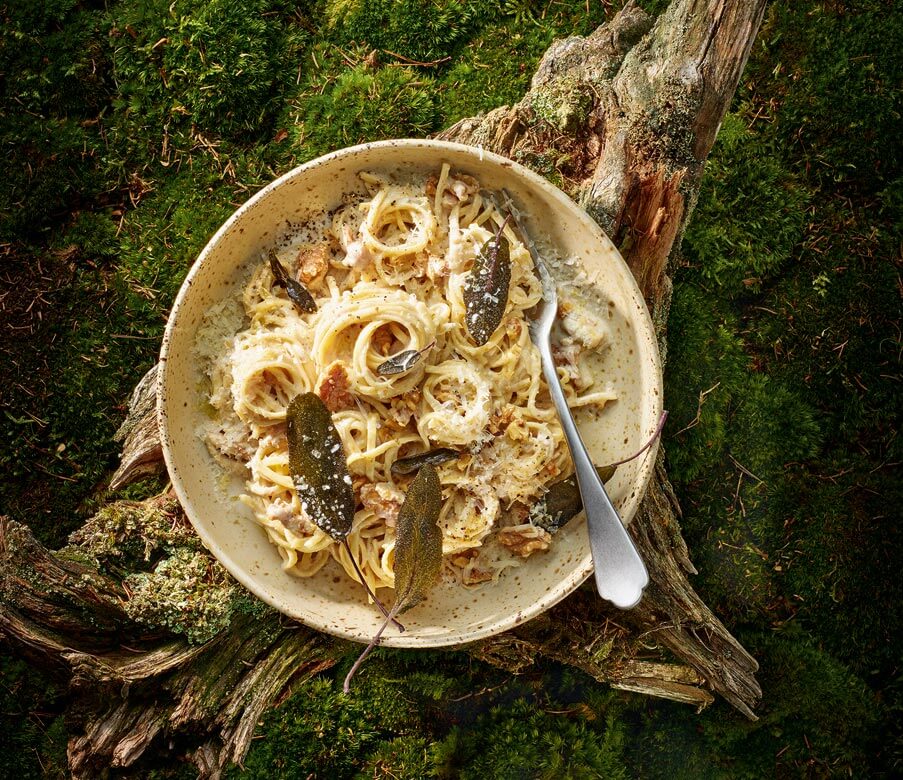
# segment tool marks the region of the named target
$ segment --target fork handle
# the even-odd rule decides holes
[[[543,372],[559,417],[575,468],[578,485],[585,510],[590,544],[594,565],[596,586],[600,595],[622,609],[632,608],[638,603],[649,580],[646,568],[633,542],[609,498],[582,439],[560,384],[547,338],[539,347]]]

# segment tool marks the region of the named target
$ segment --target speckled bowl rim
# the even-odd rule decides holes
[[[642,331],[650,350],[647,357],[654,372],[656,392],[650,394],[656,417],[661,414],[663,399],[663,382],[661,360],[653,323],[640,288],[621,254],[601,228],[583,209],[563,192],[544,178],[513,160],[475,146],[445,141],[424,139],[390,139],[347,147],[324,155],[294,168],[261,189],[237,209],[215,233],[199,254],[185,278],[170,311],[161,346],[160,365],[165,366],[179,309],[190,292],[194,278],[227,232],[259,201],[300,174],[340,158],[352,159],[375,149],[390,147],[426,148],[469,155],[477,162],[488,161],[507,168],[557,203],[560,208],[570,211],[595,240],[609,243],[616,261],[622,265],[625,281],[639,305],[630,305],[630,311],[637,316],[632,322],[634,329]],[[351,631],[315,623],[285,612],[284,605],[260,587],[257,578],[237,564],[193,516],[194,508],[176,469],[170,446],[171,439],[165,413],[165,370],[159,370],[157,382],[157,416],[163,455],[172,484],[181,505],[204,545],[235,579],[255,596],[284,614],[318,631],[356,642],[367,641]],[[412,636],[407,632],[382,638],[381,644],[388,647],[419,648],[459,646],[500,634],[536,617],[562,600],[588,579],[594,570],[591,553],[587,551],[582,563],[527,609],[516,610],[479,628],[445,636]],[[658,439],[645,455],[636,482],[636,496],[622,515],[625,525],[631,522],[644,498],[655,467],[659,443]]]

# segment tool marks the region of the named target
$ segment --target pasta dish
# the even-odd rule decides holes
[[[289,573],[311,577],[333,559],[356,581],[355,562],[371,589],[394,586],[394,526],[411,475],[394,466],[416,455],[442,448],[445,460],[438,465],[443,502],[440,518],[444,578],[467,586],[487,582],[551,544],[551,533],[529,522],[530,508],[551,484],[573,472],[567,447],[542,375],[539,355],[529,338],[527,311],[541,299],[541,286],[521,236],[476,179],[443,167],[432,176],[408,179],[361,173],[361,189],[335,210],[292,230],[274,249],[277,265],[265,260],[251,270],[241,295],[209,310],[195,348],[209,378],[209,419],[200,432],[216,458],[245,475],[243,500],[278,550]],[[290,473],[285,410],[295,395],[316,392],[328,408],[342,444],[354,493],[355,515],[347,547],[336,542],[310,520],[300,502]],[[607,322],[563,289],[556,359],[559,377],[571,406],[604,406],[615,394],[597,385],[582,356],[607,344]],[[467,331],[466,280],[482,249],[497,234],[505,236],[509,250],[510,284],[500,323],[484,344],[477,345]],[[274,274],[278,264],[308,291],[316,306],[301,310]],[[397,356],[409,358],[403,365],[385,368]]]

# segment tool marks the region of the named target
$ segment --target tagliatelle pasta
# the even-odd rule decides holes
[[[503,229],[510,248],[511,279],[506,309],[500,325],[484,345],[477,346],[467,334],[463,289],[476,256],[505,220],[474,178],[454,173],[444,164],[434,177],[404,182],[366,173],[361,176],[365,191],[275,249],[287,271],[305,285],[318,305],[315,312],[300,312],[275,280],[266,260],[253,270],[240,298],[242,324],[237,333],[223,335],[219,310],[211,312],[199,338],[199,351],[209,362],[211,420],[202,433],[215,456],[245,469],[247,490],[241,496],[282,556],[284,568],[297,576],[312,576],[334,559],[352,579],[358,579],[348,552],[310,521],[296,496],[289,467],[285,415],[289,401],[299,393],[315,391],[325,401],[341,440],[353,486],[356,510],[348,547],[371,589],[394,586],[395,520],[412,477],[392,473],[394,461],[438,447],[455,449],[460,456],[437,467],[444,496],[440,517],[446,577],[470,585],[493,579],[505,568],[550,545],[550,534],[528,522],[529,508],[550,485],[573,470],[562,432],[541,374],[539,354],[530,341],[525,312],[541,299],[541,286],[520,236],[508,225]],[[572,405],[603,405],[615,396],[597,387],[580,359],[583,351],[605,346],[605,323],[570,312],[575,325],[561,337],[556,353],[561,382]],[[408,370],[386,376],[378,369],[390,357],[414,349],[422,354]]]

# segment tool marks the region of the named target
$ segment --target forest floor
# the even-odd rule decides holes
[[[266,717],[243,768],[230,768],[229,777],[633,777],[898,776],[903,770],[901,651],[901,555],[900,329],[903,202],[901,115],[903,17],[892,0],[777,0],[772,3],[713,153],[675,276],[666,378],[666,404],[672,413],[663,439],[701,594],[760,662],[763,697],[757,722],[748,722],[720,701],[698,714],[685,706],[622,693],[549,662],[515,678],[459,653],[377,651],[349,699],[339,685],[353,657],[303,687]],[[612,13],[617,3],[427,0],[118,0],[6,0],[0,4],[0,145],[7,161],[0,206],[0,512],[27,523],[45,544],[58,547],[105,500],[118,449],[111,439],[132,386],[155,361],[169,306],[197,252],[235,207],[272,178],[326,151],[370,139],[428,135],[465,116],[520,98],[547,44],[559,36],[587,33]],[[8,652],[0,659],[0,776],[65,777],[66,690]],[[191,766],[159,755],[133,769],[133,777],[194,777]],[[119,494],[141,498],[161,488],[151,479]]]

